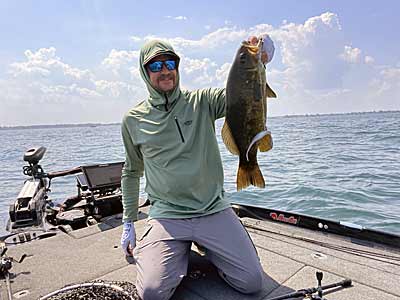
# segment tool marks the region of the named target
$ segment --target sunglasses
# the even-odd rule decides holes
[[[153,62],[148,64],[148,67],[150,71],[154,73],[156,72],[160,72],[162,69],[163,65],[165,65],[168,70],[175,70],[177,66],[177,64],[175,60],[166,60],[164,61],[155,61]]]

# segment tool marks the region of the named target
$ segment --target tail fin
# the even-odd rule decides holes
[[[237,176],[237,191],[239,191],[251,185],[261,188],[265,188],[265,182],[261,172],[257,163],[254,165],[250,166],[246,164],[240,162],[238,171]]]

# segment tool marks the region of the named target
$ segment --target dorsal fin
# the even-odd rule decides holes
[[[267,82],[266,85],[266,92],[267,98],[277,98],[277,97],[276,93],[272,90],[268,84]]]

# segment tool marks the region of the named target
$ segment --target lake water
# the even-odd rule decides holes
[[[217,135],[223,160],[225,179],[225,189],[232,202],[249,204],[328,218],[333,220],[353,222],[367,227],[400,234],[400,112],[377,112],[369,113],[308,116],[294,116],[270,118],[267,123],[274,137],[274,147],[269,153],[258,153],[258,161],[266,182],[266,189],[252,188],[236,193],[236,175],[238,164],[238,158],[227,151],[221,140],[220,131],[224,120],[217,121]],[[9,204],[13,203],[21,188],[25,179],[22,173],[23,161],[23,153],[32,146],[44,146],[48,149],[41,163],[46,172],[63,170],[82,165],[120,161],[124,160],[124,152],[120,135],[120,126],[115,124],[98,126],[27,128],[0,129],[0,235],[5,233]],[[53,179],[51,190],[51,198],[57,202],[62,202],[67,196],[76,193],[75,176]],[[142,197],[146,196],[142,189]]]

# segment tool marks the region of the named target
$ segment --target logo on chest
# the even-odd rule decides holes
[[[189,121],[185,121],[184,124],[184,125],[188,126],[192,124],[192,120],[187,120]]]

